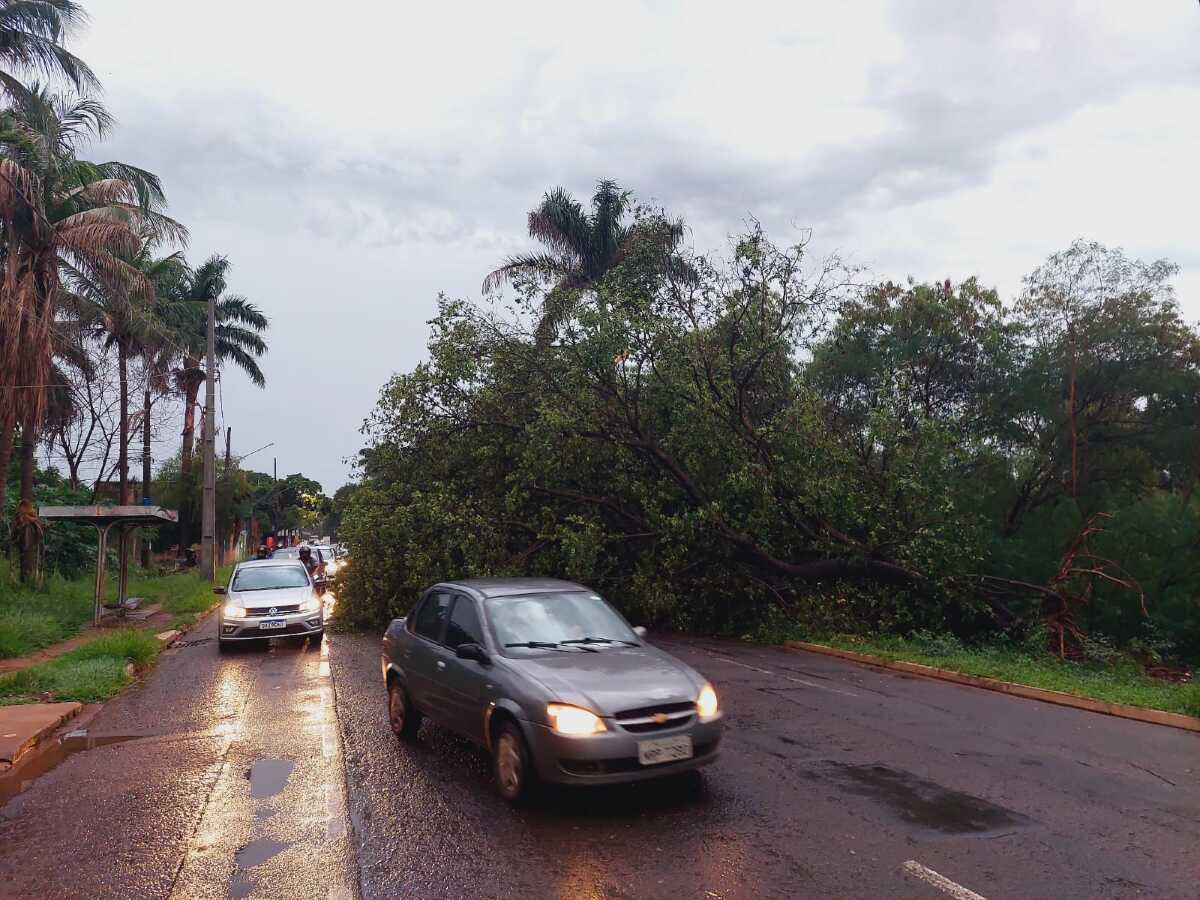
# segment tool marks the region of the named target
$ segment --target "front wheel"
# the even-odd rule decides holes
[[[504,721],[498,726],[493,745],[493,769],[498,792],[507,802],[516,805],[526,802],[536,789],[536,775],[526,741],[518,726],[513,721]]]
[[[319,648],[324,639],[325,634],[323,630],[307,636],[311,644],[314,649]]]
[[[393,679],[388,686],[388,707],[389,721],[392,731],[399,740],[409,741],[415,739],[421,723],[421,713],[412,707],[406,692],[399,682]]]

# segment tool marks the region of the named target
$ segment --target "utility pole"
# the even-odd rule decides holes
[[[142,487],[142,506],[147,507],[152,505],[151,442],[151,391],[150,378],[147,371],[145,381],[143,403],[143,420]],[[140,538],[141,544],[141,564],[143,568],[150,568],[150,541],[143,532]]]
[[[203,433],[203,480],[200,577],[210,582],[215,581],[215,499],[215,381],[216,377],[215,354],[215,294],[210,292],[208,307],[206,363],[206,404]]]
[[[225,439],[225,452],[224,477],[228,491],[229,489],[231,478],[231,427],[227,427]],[[229,535],[222,535],[218,560],[219,564],[223,565],[227,562],[226,557],[226,552]],[[232,494],[230,490],[229,497],[232,499]]]

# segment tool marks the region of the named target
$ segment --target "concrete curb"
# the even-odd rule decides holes
[[[0,738],[0,772],[6,771],[16,765],[39,746],[46,737],[54,733],[63,723],[76,716],[83,707],[82,703],[72,701],[59,703],[39,704],[22,704],[3,707],[0,711],[0,728],[5,732]]]
[[[890,669],[1059,705],[1200,733],[1200,718],[1187,715],[1086,698],[1063,692],[1026,686],[981,676],[975,676],[909,662],[889,660],[865,654],[817,644],[790,640],[784,642],[784,649],[812,652],[841,658],[882,668]]]

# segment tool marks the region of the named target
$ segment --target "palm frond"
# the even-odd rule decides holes
[[[237,322],[260,331],[268,329],[270,319],[244,297],[239,295],[225,295],[217,304],[217,320],[222,323]]]
[[[503,265],[488,275],[483,282],[482,291],[486,294],[495,290],[505,283],[510,282],[515,278],[524,275],[547,279],[559,277],[576,270],[576,264],[568,258],[552,254],[531,253],[520,255],[510,256]]]
[[[217,356],[222,361],[231,361],[244,371],[254,384],[260,388],[265,387],[266,382],[265,377],[254,357],[238,346],[231,344],[226,344],[217,347]]]
[[[541,315],[535,330],[535,342],[540,347],[545,347],[554,339],[562,325],[569,321],[578,308],[581,294],[591,281],[582,273],[577,273],[561,280],[543,298]]]

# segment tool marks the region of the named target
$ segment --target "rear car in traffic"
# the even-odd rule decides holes
[[[410,615],[393,621],[384,635],[381,665],[387,689],[390,725],[400,739],[413,738],[424,716],[490,750],[498,790],[510,803],[524,799],[539,782],[594,785],[650,779],[695,769],[716,760],[722,729],[722,714],[714,687],[691,667],[645,642],[643,629],[635,629],[594,591],[575,583],[546,579],[479,579],[439,584],[426,591]]]

